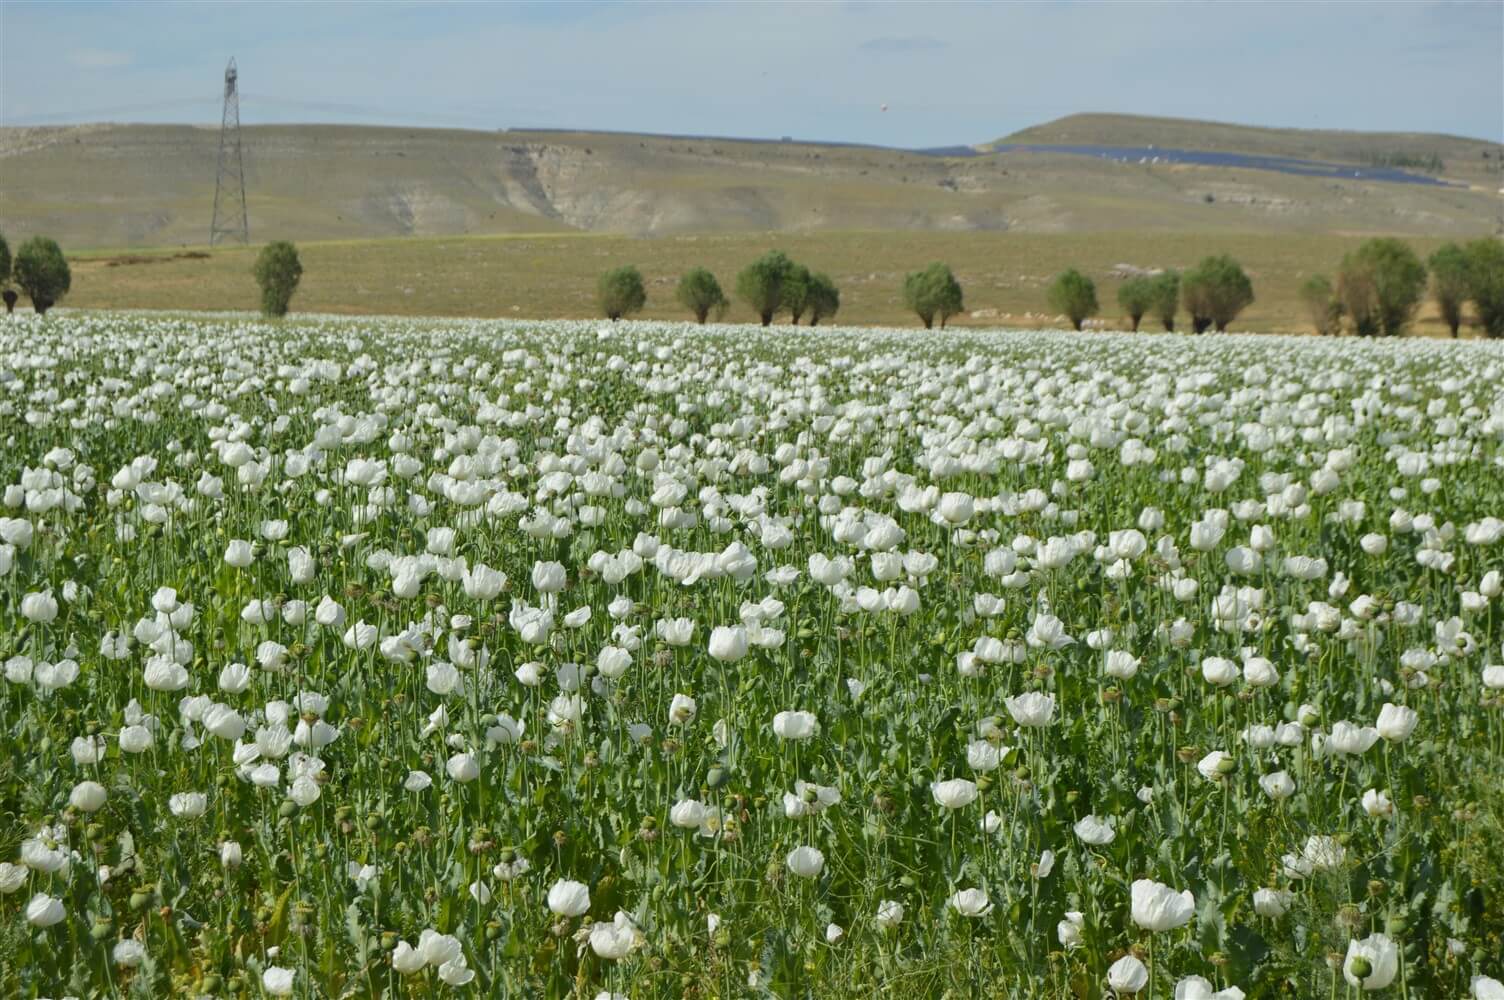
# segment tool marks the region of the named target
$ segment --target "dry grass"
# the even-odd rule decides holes
[[[970,325],[1046,325],[1045,287],[1054,274],[1073,265],[1095,278],[1106,318],[1115,320],[1117,280],[1108,273],[1117,265],[1186,268],[1208,253],[1231,253],[1253,277],[1257,300],[1236,325],[1239,329],[1294,332],[1308,329],[1295,290],[1310,273],[1333,273],[1343,254],[1361,242],[1361,237],[1330,235],[1136,233],[1042,234],[971,232],[820,232],[799,234],[707,234],[646,239],[600,234],[559,234],[315,242],[299,246],[306,274],[294,302],[294,310],[338,313],[537,318],[595,316],[594,289],[597,276],[608,267],[631,263],[642,269],[650,291],[645,318],[685,318],[673,295],[678,276],[693,265],[711,267],[729,293],[738,269],[773,246],[834,277],[842,292],[841,323],[903,325],[915,322],[902,306],[900,291],[903,275],[935,259],[950,263],[964,286],[969,314],[958,321]],[[249,272],[257,248],[217,248],[204,258],[172,251],[75,255],[73,290],[65,304],[75,307],[216,310],[256,309],[257,293]],[[1436,334],[1442,328],[1427,311],[1418,332]],[[1416,252],[1429,255],[1440,240],[1413,239]],[[726,318],[751,322],[751,311],[737,303]]]

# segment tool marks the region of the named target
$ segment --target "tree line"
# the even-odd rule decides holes
[[[795,326],[806,316],[812,326],[835,315],[841,306],[839,290],[831,278],[794,261],[781,251],[773,250],[761,256],[737,274],[734,293],[754,311],[763,326],[769,326],[777,314],[786,310]],[[611,320],[627,317],[641,310],[646,302],[646,287],[640,271],[634,266],[622,266],[602,273],[597,286],[597,298],[602,313]],[[714,274],[701,266],[687,271],[681,278],[676,289],[676,299],[703,325],[712,316],[719,320],[731,304]]]
[[[1451,241],[1436,250],[1425,264],[1403,240],[1376,237],[1343,258],[1334,282],[1324,275],[1313,275],[1301,286],[1300,297],[1318,334],[1333,335],[1349,330],[1357,336],[1398,336],[1405,331],[1429,291],[1453,338],[1457,337],[1472,305],[1472,322],[1489,338],[1504,337],[1504,242],[1486,237],[1461,245]]]
[[[1322,335],[1395,336],[1405,332],[1429,292],[1454,339],[1469,321],[1490,338],[1504,337],[1504,242],[1491,238],[1442,245],[1425,262],[1401,239],[1382,237],[1368,240],[1342,259],[1335,279],[1313,274],[1299,289],[1300,300],[1315,331]],[[1239,263],[1229,255],[1212,255],[1182,273],[1169,270],[1129,277],[1117,287],[1117,302],[1135,333],[1146,316],[1172,333],[1183,310],[1192,332],[1224,331],[1255,299],[1252,281]],[[810,326],[833,318],[841,307],[841,292],[829,274],[814,272],[779,250],[770,250],[737,273],[733,293],[755,313],[765,328],[782,312],[796,325],[807,317]],[[0,293],[10,313],[19,297],[12,283],[28,296],[36,312],[43,314],[71,289],[71,272],[60,246],[47,236],[32,236],[14,254],[0,233]],[[903,278],[902,299],[927,330],[965,311],[963,288],[948,264],[935,262]],[[295,246],[278,240],[261,249],[252,271],[261,293],[262,312],[269,316],[285,315],[304,272]],[[1077,330],[1101,311],[1094,281],[1072,267],[1057,275],[1046,290],[1047,303]],[[600,275],[596,297],[602,314],[614,321],[640,312],[647,302],[646,283],[636,266],[620,266]],[[698,266],[680,276],[675,298],[700,324],[723,317],[731,303],[714,273]]]

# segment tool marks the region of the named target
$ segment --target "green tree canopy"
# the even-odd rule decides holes
[[[811,274],[807,267],[792,262],[784,276],[782,288],[782,305],[790,311],[792,325],[798,325],[800,319],[809,306]]]
[[[676,291],[677,300],[694,315],[697,322],[703,325],[712,312],[719,318],[723,315],[728,303],[719,283],[712,272],[702,267],[696,267],[686,272],[681,278]]]
[[[1449,242],[1436,250],[1428,260],[1431,276],[1431,292],[1444,321],[1448,326],[1452,337],[1457,338],[1463,317],[1463,307],[1470,296],[1469,261],[1467,253],[1457,243]]]
[[[738,274],[736,282],[736,294],[751,307],[758,316],[763,326],[769,326],[776,312],[783,306],[783,290],[786,277],[795,264],[781,251],[773,250],[766,253],[750,264]]]
[[[1339,271],[1336,294],[1341,310],[1351,321],[1354,333],[1359,336],[1375,336],[1381,332],[1376,284],[1371,268],[1360,266],[1345,258]]]
[[[1323,275],[1313,275],[1302,284],[1299,290],[1300,298],[1317,333],[1324,336],[1339,333],[1343,309],[1330,280]]]
[[[1421,302],[1426,284],[1426,269],[1412,249],[1400,239],[1386,237],[1368,240],[1354,252],[1344,257],[1339,278],[1339,293],[1360,334],[1394,336],[1401,334]]]
[[[8,287],[11,271],[12,260],[11,253],[8,243],[0,233],[0,296],[3,296],[7,313],[12,312],[18,294]]]
[[[1213,325],[1218,332],[1224,331],[1240,312],[1255,300],[1251,281],[1236,260],[1226,255],[1205,257],[1196,267],[1185,273],[1181,280],[1182,299],[1187,312],[1191,313],[1194,332],[1201,333]]]
[[[810,278],[807,302],[810,314],[810,326],[818,325],[819,320],[833,318],[840,308],[840,293],[832,279],[826,273],[815,273]]]
[[[261,291],[261,308],[264,315],[272,317],[282,317],[288,312],[291,299],[299,284],[303,271],[296,248],[292,243],[285,241],[275,241],[266,245],[258,256],[253,269],[253,275]]]
[[[1150,308],[1153,315],[1160,320],[1166,332],[1174,332],[1180,294],[1180,275],[1172,270],[1167,270],[1152,279],[1153,303]]]
[[[71,287],[71,271],[59,245],[49,237],[35,236],[21,245],[12,262],[12,276],[16,284],[30,298],[37,313],[43,314],[65,295]]]
[[[1473,303],[1478,322],[1486,336],[1493,338],[1504,337],[1504,243],[1492,238],[1482,238],[1471,242],[1464,248],[1468,262],[1469,296]]]
[[[1075,330],[1080,330],[1084,320],[1098,312],[1098,302],[1093,281],[1072,267],[1057,276],[1048,291],[1047,300],[1051,308],[1067,316]]]
[[[1156,296],[1155,279],[1147,276],[1137,276],[1127,279],[1118,287],[1118,302],[1130,319],[1132,332],[1138,332],[1142,317],[1154,307]]]
[[[640,271],[634,266],[627,265],[605,271],[599,278],[597,289],[599,306],[604,315],[613,321],[640,311],[646,301],[645,285]]]
[[[931,328],[937,317],[943,330],[949,317],[963,311],[962,289],[948,265],[941,262],[934,262],[921,271],[911,273],[906,277],[903,289],[906,306],[917,314],[926,328]]]

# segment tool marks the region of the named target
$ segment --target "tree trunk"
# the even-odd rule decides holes
[[[1227,323],[1224,321],[1218,321],[1215,325],[1216,332],[1222,333],[1226,332]]]
[[[817,313],[811,315],[810,326],[818,326],[819,316]]]
[[[926,316],[920,316],[923,322],[926,329],[931,329],[933,321],[932,317]]]
[[[7,314],[13,313],[14,307],[19,295],[13,290],[7,288],[1,295],[5,304]]]
[[[1082,330],[1082,319],[1073,316],[1070,317],[1074,330],[1078,332]]]
[[[771,323],[773,315],[771,311],[765,311],[760,314],[761,324],[764,327],[768,327]]]
[[[40,315],[44,315],[53,304],[52,300],[45,297],[37,297],[32,299],[35,312]]]
[[[697,321],[699,325],[704,325],[706,322],[708,314],[708,309],[696,310]]]
[[[1166,332],[1174,332],[1175,325],[1173,317],[1169,318],[1162,318],[1163,325]]]
[[[1131,331],[1135,333],[1139,332],[1139,328],[1141,320],[1141,314],[1139,315],[1131,315]]]

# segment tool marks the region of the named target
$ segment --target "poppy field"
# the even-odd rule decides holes
[[[1485,342],[615,324],[74,313],[0,322],[0,995],[22,997],[839,997],[1504,998],[1504,346]]]

